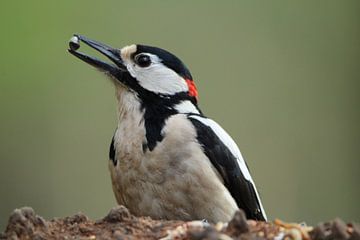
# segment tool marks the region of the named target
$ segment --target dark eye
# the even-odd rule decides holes
[[[143,55],[137,55],[135,58],[135,62],[141,67],[147,67],[151,64],[151,60],[149,56],[147,55],[141,54]]]

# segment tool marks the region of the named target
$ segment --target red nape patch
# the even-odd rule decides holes
[[[189,90],[189,95],[192,97],[196,97],[194,98],[198,99],[198,92],[195,84],[193,80],[187,79],[185,79],[186,82],[188,86]]]

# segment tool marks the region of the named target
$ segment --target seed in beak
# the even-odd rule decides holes
[[[69,46],[71,50],[75,51],[80,48],[80,45],[79,38],[75,36],[74,36],[70,39],[69,44]]]

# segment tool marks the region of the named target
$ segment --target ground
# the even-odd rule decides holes
[[[85,215],[80,213],[69,217],[52,219],[48,221],[40,216],[36,215],[33,209],[29,207],[14,210],[10,216],[5,232],[0,234],[0,239],[34,239],[38,240],[45,239],[78,239],[82,240],[89,239],[169,239],[220,239],[224,240],[233,239],[251,240],[252,239],[272,239],[279,240],[283,239],[328,240],[342,239],[353,240],[360,240],[360,226],[355,224],[345,224],[342,220],[338,219],[324,223],[322,223],[315,227],[304,226],[300,224],[286,223],[276,219],[273,223],[258,222],[246,219],[243,211],[238,211],[229,223],[223,223],[211,224],[204,221],[194,221],[190,222],[153,220],[148,217],[134,217],[124,206],[119,206],[114,208],[102,219],[95,221],[91,220]]]

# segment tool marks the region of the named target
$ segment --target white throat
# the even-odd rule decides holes
[[[116,85],[116,97],[118,101],[118,115],[119,125],[125,117],[134,117],[136,122],[142,121],[143,116],[143,112],[141,112],[141,103],[137,95],[120,85]]]

